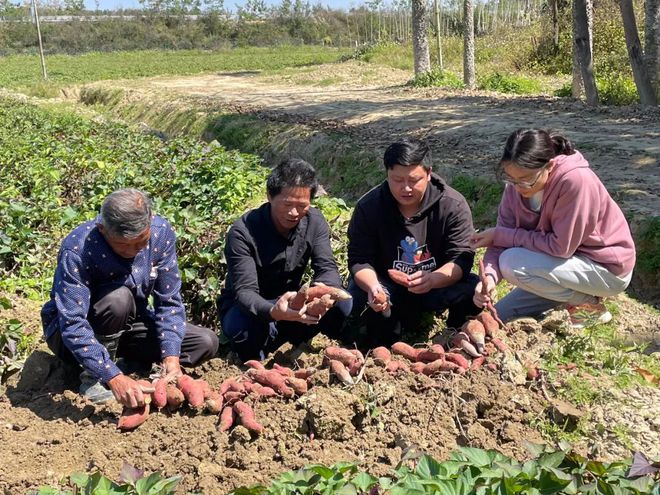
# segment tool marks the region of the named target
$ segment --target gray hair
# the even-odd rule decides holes
[[[106,197],[101,207],[101,224],[107,233],[112,236],[130,239],[137,237],[149,227],[152,215],[151,202],[146,194],[136,189],[129,188],[117,190],[113,192]]]

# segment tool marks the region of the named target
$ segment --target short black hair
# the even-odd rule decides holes
[[[310,199],[314,198],[318,187],[318,182],[315,169],[311,164],[301,159],[292,158],[283,161],[273,169],[267,180],[267,191],[270,197],[275,197],[281,193],[284,188],[305,187],[310,189]]]
[[[418,139],[406,138],[389,145],[384,154],[384,165],[387,171],[397,165],[404,166],[414,166],[421,165],[426,171],[430,171],[432,167],[432,157],[429,145],[424,141]]]

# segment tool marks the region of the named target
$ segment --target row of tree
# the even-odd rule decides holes
[[[660,42],[660,0],[645,0],[645,49],[641,45],[632,0],[619,0],[619,5],[630,63],[641,104],[645,106],[655,106],[660,98],[660,50],[658,46]],[[599,104],[598,92],[593,70],[593,0],[573,0],[571,5],[560,5],[560,0],[548,0],[548,9],[552,18],[553,38],[559,46],[560,15],[568,13],[572,14],[573,64],[573,97],[579,97],[583,89],[588,105],[595,106]],[[415,74],[420,75],[431,70],[428,39],[428,9],[426,0],[412,0],[413,49]],[[474,0],[463,0],[463,34],[464,38],[463,77],[467,87],[474,88],[476,83],[475,68],[475,4]]]

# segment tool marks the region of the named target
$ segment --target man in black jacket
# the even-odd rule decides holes
[[[305,309],[293,310],[288,305],[300,287],[303,275],[309,262],[313,272],[313,281],[333,287],[342,288],[341,280],[329,241],[329,226],[320,211],[309,206],[318,186],[315,170],[311,165],[301,159],[289,159],[274,168],[267,182],[268,202],[244,215],[233,224],[227,235],[225,250],[228,273],[225,285],[218,302],[219,314],[223,333],[232,343],[234,349],[242,360],[261,359],[284,342],[299,343],[312,337],[320,331],[336,338],[352,306],[352,299],[341,301],[319,316],[310,316]]]
[[[397,339],[398,329],[413,330],[419,325],[420,314],[425,311],[441,312],[449,308],[447,327],[460,327],[467,317],[480,311],[471,301],[479,277],[470,273],[475,253],[469,248],[469,238],[474,231],[469,207],[464,197],[431,171],[431,154],[428,145],[422,141],[409,139],[391,144],[383,156],[388,179],[362,197],[357,203],[349,226],[348,265],[353,278],[348,289],[353,296],[355,313],[364,317],[368,333],[368,341],[378,345],[388,344]]]

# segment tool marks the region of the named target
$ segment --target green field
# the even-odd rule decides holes
[[[54,86],[80,84],[101,80],[114,79],[128,79],[161,75],[188,75],[209,72],[238,71],[270,71],[290,67],[296,67],[334,62],[349,50],[311,46],[280,46],[269,48],[241,48],[218,51],[138,51],[128,52],[90,53],[76,56],[60,55],[47,56],[46,61],[50,85]],[[27,89],[41,82],[41,67],[38,55],[19,55],[0,58],[0,86],[18,90]]]

